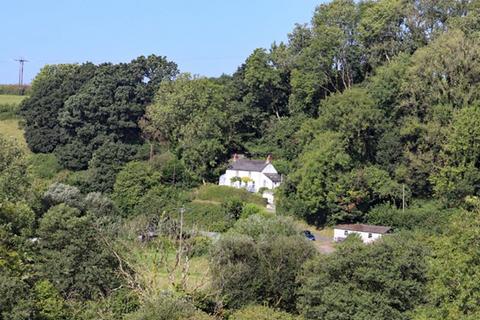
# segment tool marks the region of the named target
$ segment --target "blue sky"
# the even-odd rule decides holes
[[[25,68],[25,82],[29,82],[44,64],[85,62],[126,62],[138,56],[151,54],[164,55],[177,63],[182,71],[207,76],[217,76],[223,73],[231,74],[255,48],[262,47],[268,48],[273,41],[284,41],[295,23],[309,23],[315,8],[323,0],[170,0],[116,0],[0,0],[0,19],[3,31],[0,46],[0,83],[16,83],[18,79],[18,65],[13,59],[22,56],[29,60]]]

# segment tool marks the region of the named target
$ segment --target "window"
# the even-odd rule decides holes
[[[368,236],[368,238],[372,238],[372,233],[369,233]]]
[[[344,235],[348,235],[348,231],[346,229],[344,232]]]

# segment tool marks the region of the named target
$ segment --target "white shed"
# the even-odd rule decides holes
[[[380,238],[385,234],[391,232],[391,228],[386,226],[382,226],[362,224],[342,224],[334,227],[334,241],[337,242],[343,241],[349,234],[355,233],[359,235],[364,243],[370,243]]]

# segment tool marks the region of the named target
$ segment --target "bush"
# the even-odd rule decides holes
[[[15,118],[17,115],[18,109],[18,105],[14,104],[0,104],[0,120],[3,120]]]
[[[89,212],[93,213],[96,217],[113,216],[117,214],[118,210],[114,203],[111,199],[106,196],[102,194],[97,192],[93,192],[86,195],[84,199],[85,207]]]
[[[222,202],[226,199],[233,198],[237,198],[244,202],[254,203],[262,206],[266,206],[266,201],[267,200],[256,194],[251,193],[243,189],[239,189],[231,187],[225,186],[221,186],[210,184],[206,184],[208,185],[203,185],[196,190],[195,197],[196,199],[209,201]]]
[[[298,298],[298,307],[305,319],[322,319],[326,320],[347,319],[396,319],[401,320],[410,319],[406,314],[424,301],[427,270],[426,256],[428,252],[423,242],[410,233],[386,237],[376,244],[366,245],[357,239],[352,238],[339,245],[336,252],[328,256],[323,255],[309,261],[305,264],[304,269],[298,279],[301,285],[297,292]]]
[[[154,187],[160,185],[160,176],[148,163],[144,162],[132,161],[134,162],[127,163],[124,167],[118,174],[115,181],[112,197],[124,216],[128,216],[134,214],[134,209],[139,203],[144,194]]]
[[[167,152],[154,157],[152,162],[152,166],[157,170],[161,171],[161,179],[163,184],[175,186],[184,187],[182,188],[191,187],[194,183],[194,179],[189,173],[183,162],[175,157],[172,153]]]
[[[194,201],[190,203],[185,206],[186,210],[184,217],[184,221],[188,226],[193,227],[195,226],[200,229],[204,231],[223,232],[227,230],[233,226],[235,220],[232,220],[226,213],[224,209],[220,205],[213,203],[207,203]],[[178,218],[178,213],[174,216]]]
[[[242,211],[240,215],[240,218],[245,219],[253,215],[268,215],[268,213],[265,209],[265,208],[255,204],[251,203],[245,203],[243,206]]]
[[[269,219],[261,216],[251,216],[247,219],[239,220],[232,229],[219,240],[212,248],[210,262],[210,268],[212,276],[212,287],[220,292],[227,307],[234,308],[240,308],[252,303],[265,303],[288,310],[295,310],[295,291],[297,287],[296,276],[305,260],[313,256],[315,251],[312,245],[304,239],[294,227],[290,219],[274,217]]]
[[[120,143],[106,142],[93,153],[92,158],[88,164],[88,191],[93,192],[112,192],[117,173],[122,169],[124,164],[130,161],[135,157],[138,147],[139,146]]]
[[[395,229],[404,230],[422,229],[428,232],[440,232],[448,222],[449,218],[455,210],[443,208],[439,202],[431,201],[419,201],[408,205],[410,206],[403,211],[403,210],[389,204],[384,204],[374,207],[367,215],[367,219],[368,223],[390,226]]]
[[[87,169],[82,171],[78,171],[74,172],[70,171],[66,171],[67,173],[63,180],[63,183],[73,186],[78,187],[81,191],[85,193],[89,192],[88,182],[89,176],[88,178],[88,173]]]
[[[59,293],[51,283],[47,280],[41,280],[35,284],[33,291],[35,295],[35,307],[37,310],[39,318],[48,320],[59,319],[67,319],[68,317],[66,310],[66,306],[64,300]]]
[[[225,200],[224,200],[221,205],[224,211],[225,211],[225,215],[230,219],[235,221],[239,219],[242,212],[242,211],[244,204],[239,198],[229,198]]]
[[[173,187],[157,186],[147,192],[140,200],[134,210],[134,215],[159,216],[165,213],[172,214],[178,212],[180,207],[187,201],[187,197],[184,191]]]
[[[194,320],[211,319],[208,315],[204,314],[197,310],[190,302],[185,299],[180,297],[176,297],[169,293],[165,293],[156,298],[146,302],[139,310],[126,316],[125,320],[182,320],[189,319]]]
[[[204,256],[208,254],[210,249],[212,245],[212,240],[209,238],[201,236],[196,236],[198,237],[191,238],[190,241],[192,246],[191,257],[195,257]]]
[[[56,157],[52,154],[44,154],[40,153],[31,155],[29,160],[30,168],[31,172],[37,177],[44,179],[50,179],[54,178],[57,173],[62,169]]]
[[[54,206],[62,203],[74,208],[82,210],[84,209],[83,196],[78,188],[76,187],[60,183],[55,183],[50,186],[44,194],[44,200],[48,207]]]
[[[84,215],[77,209],[61,204],[50,209],[39,222],[38,235],[40,239],[36,248],[36,256],[35,266],[38,271],[39,276],[50,281],[62,295],[65,299],[74,297],[80,300],[94,299],[107,294],[120,285],[116,270],[118,266],[118,262],[102,239],[102,231],[96,226],[94,217],[90,214]]]
[[[269,307],[256,305],[252,305],[237,311],[230,316],[227,320],[294,320],[297,318],[292,315],[288,313],[282,311],[278,311]]]

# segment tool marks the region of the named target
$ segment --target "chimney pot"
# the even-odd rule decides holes
[[[273,158],[271,154],[268,154],[267,158],[266,159],[266,163],[268,164],[272,162]]]

